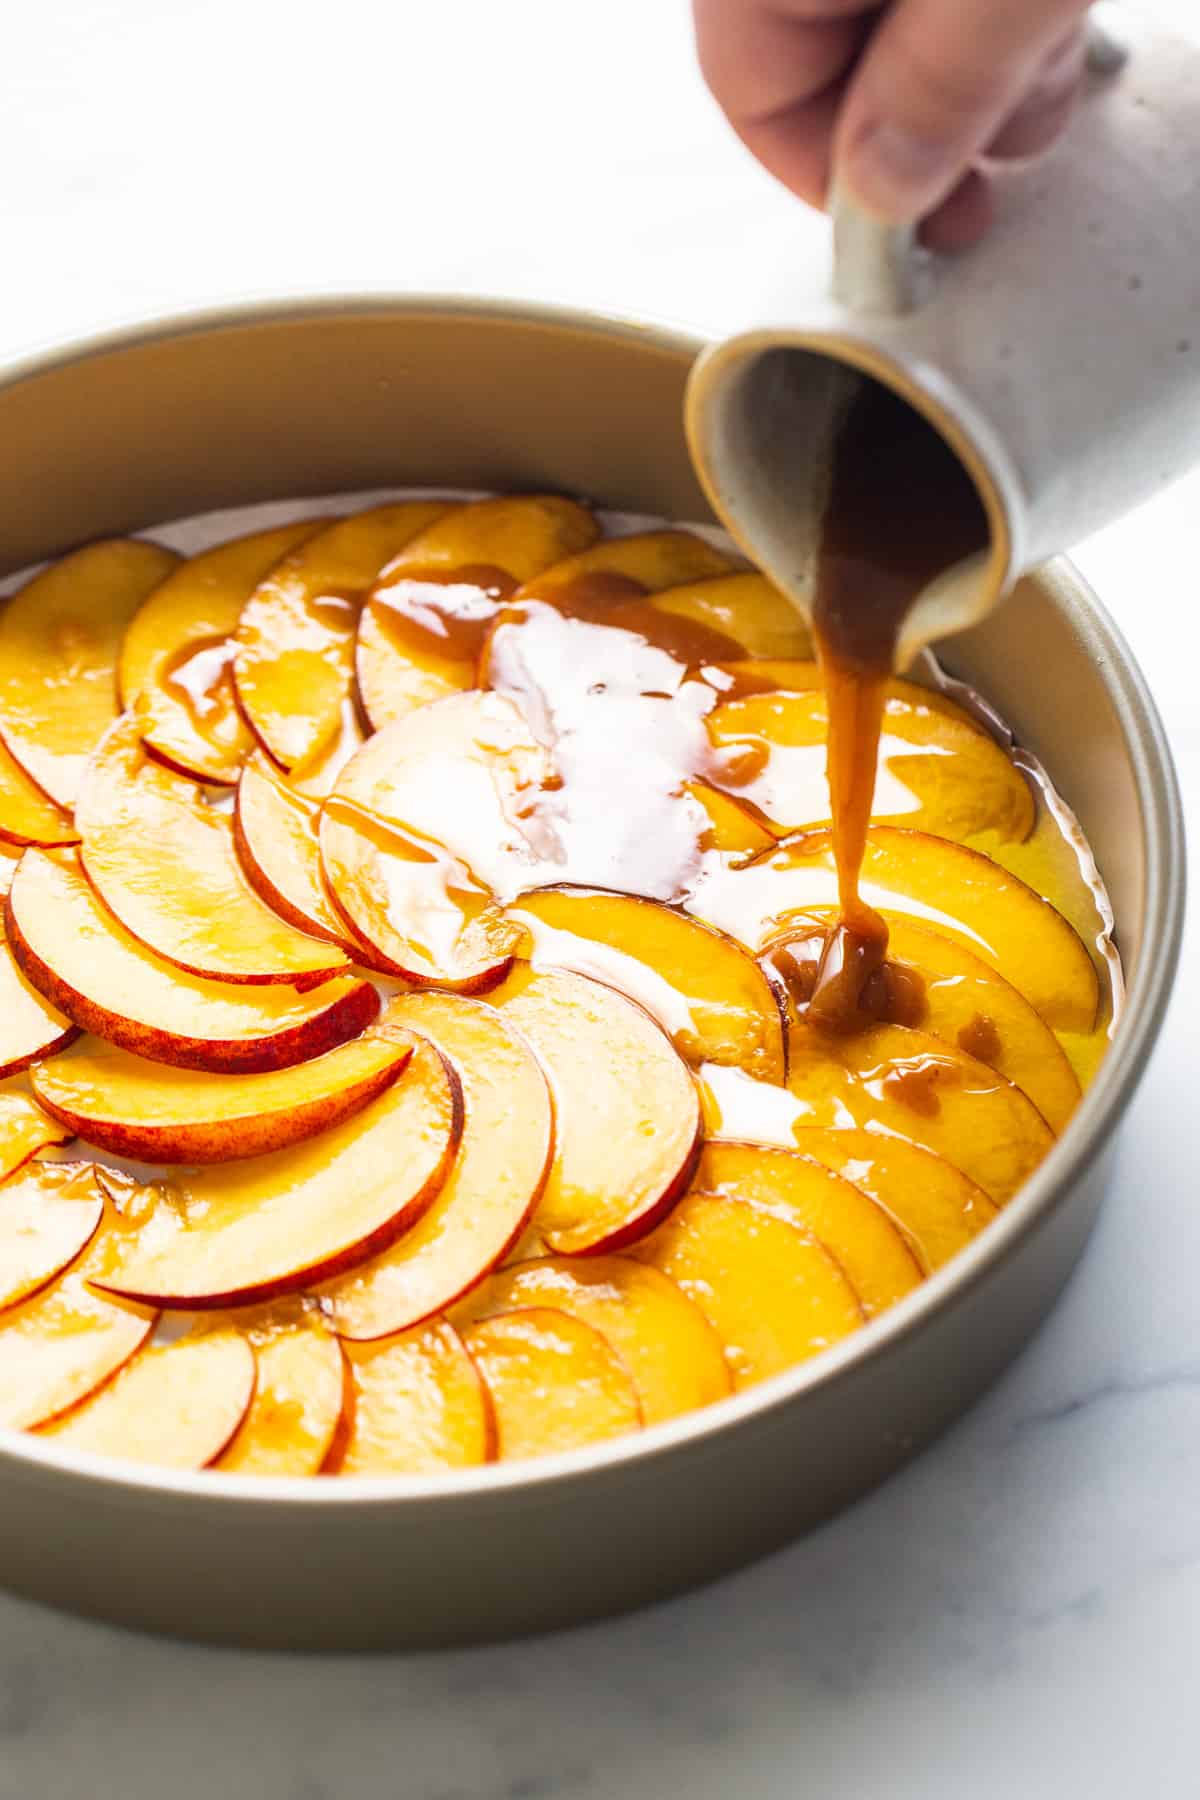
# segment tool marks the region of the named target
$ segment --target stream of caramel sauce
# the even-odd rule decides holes
[[[901,625],[917,599],[934,578],[987,545],[987,517],[973,482],[945,440],[907,404],[883,386],[865,379],[853,394],[834,440],[827,498],[820,529],[813,617],[815,642],[828,708],[827,767],[840,916],[826,939],[807,1008],[810,1021],[831,1030],[852,1030],[863,1022],[862,996],[884,963],[888,939],[886,923],[860,898],[859,880],[871,818],[887,680],[894,674]]]

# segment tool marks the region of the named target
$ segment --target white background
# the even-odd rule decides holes
[[[817,1537],[714,1590],[605,1627],[507,1648],[415,1658],[293,1660],[187,1649],[67,1621],[0,1596],[0,1800],[248,1794],[272,1800],[399,1794],[410,1800],[823,1796],[894,1800],[1194,1796],[1200,1789],[1200,1328],[1193,938],[1165,1036],[1124,1134],[1112,1200],[1084,1266],[1046,1330],[997,1391],[920,1463]],[[684,0],[333,0],[7,0],[0,37],[0,355],[155,308],[289,289],[440,288],[566,299],[722,329],[782,242],[802,235],[821,255],[824,228],[771,186],[726,133],[694,72]],[[1080,559],[1133,641],[1169,723],[1193,819],[1199,810],[1200,477],[1083,549]]]

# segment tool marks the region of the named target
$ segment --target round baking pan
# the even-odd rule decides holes
[[[947,647],[948,667],[983,690],[1049,771],[1089,839],[1112,899],[1129,992],[1111,1050],[1070,1127],[1024,1189],[974,1245],[871,1325],[818,1359],[704,1410],[593,1450],[427,1478],[283,1481],[95,1462],[32,1436],[0,1430],[0,1582],[64,1608],[161,1631],[256,1646],[351,1647],[453,1643],[553,1627],[634,1606],[727,1571],[781,1545],[873,1486],[937,1435],[1026,1342],[1072,1270],[1103,1196],[1108,1147],[1148,1059],[1172,981],[1183,912],[1184,856],[1178,794],[1161,726],[1134,661],[1102,608],[1067,561],[1026,580],[1001,611]],[[653,326],[504,302],[379,297],[282,303],[167,319],[45,352],[0,371],[0,575],[97,535],[149,530],[162,520],[259,500],[410,484],[570,490],[611,507],[696,520],[709,516],[687,458],[682,429],[682,392],[699,340]]]

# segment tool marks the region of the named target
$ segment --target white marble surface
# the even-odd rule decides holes
[[[1200,1303],[1192,1006],[1200,1004],[1194,935],[1167,1031],[1122,1140],[1114,1194],[1086,1262],[1042,1336],[987,1401],[917,1466],[810,1541],[715,1589],[622,1622],[514,1647],[415,1658],[287,1660],[139,1640],[0,1597],[0,1799],[209,1800],[222,1793],[286,1800],[399,1793],[412,1800],[644,1800],[663,1795],[935,1800],[942,1795],[1185,1799],[1200,1787],[1195,1667],[1200,1644]],[[719,327],[732,321],[756,261],[788,232],[822,236],[727,139],[692,70],[684,0],[342,0],[330,9],[295,0],[11,0],[0,72],[1,353],[152,308],[286,288],[439,287],[549,295]],[[1193,820],[1200,817],[1198,477],[1081,553],[1142,658],[1172,732]]]

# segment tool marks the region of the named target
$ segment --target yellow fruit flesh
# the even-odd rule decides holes
[[[434,1320],[391,1338],[345,1345],[354,1384],[351,1423],[344,1453],[335,1470],[339,1475],[426,1474],[483,1464],[494,1454],[494,1430],[489,1398],[478,1371],[457,1334],[445,1320]]]
[[[411,1226],[430,1205],[450,1167],[462,1125],[458,1083],[437,1054],[422,1047],[394,1086],[360,1115],[306,1142],[269,1155],[177,1175],[164,1194],[164,1211],[172,1226],[157,1244],[137,1245],[103,1281],[107,1290],[145,1302],[197,1308],[242,1304],[296,1291],[367,1256]]]
[[[300,1316],[275,1326],[242,1325],[255,1352],[256,1378],[254,1398],[235,1437],[217,1463],[223,1471],[242,1475],[281,1476],[312,1476],[322,1468],[334,1442],[347,1405],[348,1370],[342,1350],[333,1334],[315,1317]]]
[[[620,1255],[582,1259],[546,1257],[515,1263],[495,1274],[464,1299],[459,1310],[464,1319],[482,1318],[529,1308],[554,1308],[578,1318],[605,1337],[625,1363],[634,1382],[645,1423],[649,1425],[713,1402],[732,1390],[721,1342],[704,1316],[681,1288],[658,1270]]]
[[[103,1214],[104,1196],[89,1165],[32,1162],[0,1184],[0,1310],[21,1301],[50,1282],[74,1261],[95,1233]]]
[[[229,1075],[174,1068],[139,1057],[90,1036],[33,1071],[31,1081],[35,1095],[51,1116],[91,1143],[121,1157],[168,1163],[208,1163],[242,1159],[281,1149],[340,1123],[371,1102],[400,1076],[412,1053],[412,1044],[399,1032],[389,1035],[383,1029],[283,1071]]]
[[[967,1246],[999,1213],[985,1193],[945,1159],[907,1141],[880,1133],[854,1129],[826,1130],[813,1128],[796,1132],[796,1147],[802,1155],[817,1159],[863,1191],[888,1213],[905,1235],[926,1272],[931,1273]]]
[[[51,1118],[25,1094],[19,1091],[0,1092],[0,1181],[5,1179],[42,1149],[65,1142],[71,1133]]]
[[[861,1326],[865,1313],[845,1273],[824,1246],[793,1223],[740,1200],[690,1193],[651,1237],[630,1252],[674,1279],[710,1321],[722,1342],[735,1386],[742,1389],[818,1354]]]
[[[539,974],[522,964],[492,997],[506,1019],[528,1038],[549,1079],[555,1106],[555,1153],[532,1224],[546,1247],[566,1255],[614,1249],[648,1231],[688,1180],[699,1138],[699,1101],[688,1071],[659,1027],[638,1007],[599,982],[566,974]]]
[[[701,1157],[693,1184],[698,1191],[740,1200],[792,1224],[824,1244],[844,1271],[868,1317],[880,1312],[917,1286],[923,1273],[900,1230],[874,1200],[846,1180],[792,1152],[753,1144],[715,1143],[707,1146]]]
[[[253,534],[219,545],[185,561],[144,601],[124,634],[117,673],[121,705],[135,709],[144,735],[156,754],[181,771],[208,782],[231,783],[255,741],[236,708],[230,666],[234,648],[230,640],[248,598],[274,565],[317,527],[312,520]]]
[[[786,1068],[783,1032],[775,988],[741,946],[674,909],[639,897],[596,890],[543,888],[522,897],[509,908],[507,917],[528,928],[530,941],[520,951],[537,968],[565,968],[615,987],[646,1009],[658,1022],[686,1061],[740,1065],[759,1080],[781,1082]]]
[[[364,1262],[323,1293],[337,1328],[346,1338],[371,1339],[398,1332],[444,1309],[497,1264],[523,1231],[546,1178],[554,1135],[554,1119],[547,1080],[527,1044],[491,1006],[459,996],[429,993],[393,1001],[388,1022],[410,1030],[432,1045],[457,1073],[463,1096],[463,1133],[455,1163],[436,1198],[417,1224],[377,1258]]]
[[[347,947],[347,931],[327,888],[321,866],[319,839],[319,801],[302,793],[271,768],[266,758],[256,752],[246,762],[239,779],[234,827],[237,852],[245,876],[268,907],[299,930]]]
[[[447,510],[445,502],[399,502],[333,522],[292,550],[260,584],[244,606],[235,635],[234,679],[240,707],[258,739],[279,764],[290,770],[316,755],[340,730],[344,702],[352,690],[355,635],[362,598],[384,567],[405,544]]]
[[[811,637],[803,618],[776,587],[757,572],[749,571],[715,576],[666,589],[654,595],[650,604],[658,612],[688,618],[739,643],[747,657],[801,658],[811,655]]]
[[[598,1443],[637,1430],[643,1422],[631,1374],[606,1337],[580,1319],[547,1307],[514,1312],[473,1323],[464,1329],[463,1342],[482,1373],[494,1410],[499,1455],[508,1459],[523,1459]]]
[[[43,1434],[69,1450],[183,1469],[200,1469],[216,1460],[237,1431],[250,1407],[255,1387],[255,1359],[249,1345],[234,1333],[177,1340],[141,1350],[110,1384],[65,1417],[45,1427]]]
[[[73,807],[86,759],[117,714],[115,673],[123,632],[143,600],[179,563],[174,553],[138,539],[110,539],[87,545],[36,575],[0,612],[0,739],[27,775],[61,808]]]

